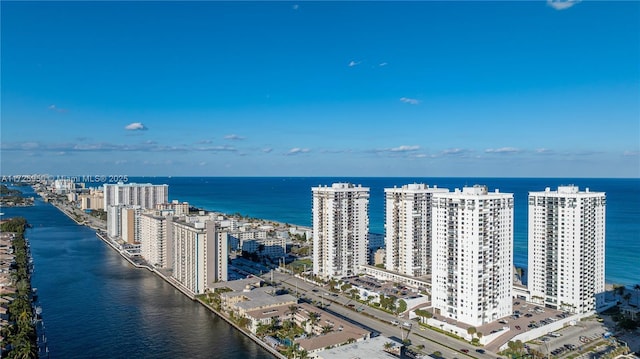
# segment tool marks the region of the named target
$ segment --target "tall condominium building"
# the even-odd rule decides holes
[[[313,203],[312,213],[313,231],[313,273],[323,278],[352,276],[358,273],[361,265],[368,264],[368,242],[369,220],[368,216],[369,188],[358,186],[348,183],[335,183],[330,187],[312,187]]]
[[[531,292],[532,300],[548,307],[578,313],[583,313],[599,309],[604,305],[605,277],[605,216],[606,202],[605,193],[601,192],[579,191],[578,186],[558,186],[557,191],[551,191],[548,187],[545,191],[529,193],[528,238],[528,287]]]
[[[138,206],[126,206],[121,209],[121,227],[120,225],[121,233],[121,237],[126,243],[130,244],[134,244],[139,243],[140,239],[139,222],[140,216],[143,210]]]
[[[111,205],[104,209],[107,213],[107,231],[108,237],[113,238],[119,238],[121,235],[121,227],[122,217],[121,219],[123,205]]]
[[[451,318],[470,325],[477,326],[495,321],[512,313],[513,252],[513,194],[489,193],[486,186],[476,185],[447,193],[434,193],[432,201],[432,225],[433,229],[432,266],[432,303],[438,315],[447,318]]]
[[[149,263],[158,268],[170,268],[172,264],[173,252],[173,236],[171,223],[173,219],[173,215],[172,211],[153,211],[140,215],[139,223],[140,239],[140,251],[142,256]]]
[[[385,229],[386,269],[410,276],[423,276],[431,273],[431,251],[432,233],[431,228],[432,194],[437,193],[447,193],[448,189],[434,187],[430,188],[427,184],[410,184],[397,188],[385,188],[386,205],[385,220]]]
[[[194,293],[201,294],[213,283],[227,280],[227,233],[222,231],[217,223],[209,220],[205,222],[192,222],[181,220],[176,220],[171,222],[173,238],[173,277],[185,287]]]
[[[110,205],[136,205],[140,206],[144,209],[154,209],[156,204],[168,202],[168,185],[165,184],[161,185],[129,183],[119,183],[115,184],[103,184],[104,194],[104,208],[106,211]]]

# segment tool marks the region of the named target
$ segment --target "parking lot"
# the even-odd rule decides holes
[[[562,329],[552,333],[539,338],[530,347],[546,355],[548,354],[560,357],[564,356],[592,345],[598,341],[608,342],[603,338],[603,334],[607,332],[608,328],[601,323],[595,320],[585,320],[577,322],[575,326],[568,326]]]
[[[488,344],[486,348],[492,351],[497,351],[499,347],[511,340],[515,336],[524,332],[553,323],[558,320],[566,318],[567,314],[560,311],[542,307],[535,304],[526,302],[518,299],[513,299],[513,311],[511,316],[503,318],[498,321],[484,325],[478,328],[478,331],[486,335],[500,331],[504,326],[510,329],[494,341]]]

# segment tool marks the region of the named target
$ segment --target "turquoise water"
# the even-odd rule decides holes
[[[527,267],[527,199],[529,191],[540,191],[548,187],[555,189],[558,185],[575,184],[583,191],[587,186],[592,191],[607,192],[606,235],[606,282],[631,285],[640,283],[640,273],[637,257],[640,253],[640,179],[630,179],[506,178],[388,178],[300,177],[148,177],[144,178],[131,178],[130,182],[149,182],[159,184],[169,184],[169,198],[186,201],[197,207],[229,213],[236,213],[298,225],[311,226],[311,187],[341,181],[356,183],[370,188],[370,232],[383,234],[384,218],[384,188],[417,182],[451,189],[460,188],[466,185],[481,184],[487,185],[490,191],[498,189],[502,192],[514,194],[515,201],[514,242],[514,263],[520,267]]]

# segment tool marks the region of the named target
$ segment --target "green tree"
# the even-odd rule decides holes
[[[309,320],[310,320],[312,325],[314,325],[318,323],[320,319],[320,314],[316,312],[310,312],[309,315]]]
[[[467,329],[467,333],[473,337],[477,330],[476,329],[476,328],[472,326]]]
[[[432,313],[426,310],[421,309],[417,309],[416,311],[415,309],[415,314],[421,317],[422,322],[425,322],[425,319],[429,319],[432,317]]]
[[[323,326],[322,327],[322,334],[327,334],[333,331],[333,327],[330,325],[325,325]]]
[[[291,321],[293,321],[295,316],[299,311],[300,309],[297,305],[293,304],[288,307],[289,317]]]
[[[340,288],[342,292],[346,292],[353,287],[352,286],[350,283],[346,283],[344,284],[340,287]]]
[[[400,313],[402,313],[406,311],[407,309],[407,302],[402,299],[401,298],[398,302],[398,307],[397,311]]]

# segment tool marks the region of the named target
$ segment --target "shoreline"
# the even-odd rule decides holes
[[[146,269],[159,277],[193,301],[203,306],[247,337],[252,340],[261,347],[276,358],[282,359],[287,358],[275,349],[265,342],[264,342],[250,332],[248,332],[239,327],[224,315],[198,298],[186,288],[182,287],[179,283],[155,268],[142,264],[136,263],[128,254],[126,250],[118,248],[116,244],[103,234],[101,229],[93,227],[85,223],[79,222],[74,218],[65,210],[56,204],[49,202],[51,204],[76,223],[76,224],[89,227],[95,231],[97,237],[115,251],[136,269]]]

